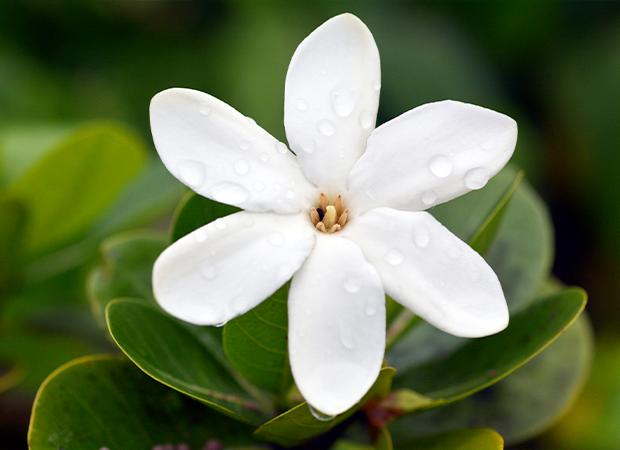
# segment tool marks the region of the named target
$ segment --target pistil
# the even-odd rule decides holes
[[[333,233],[338,231],[346,224],[348,217],[348,210],[344,208],[344,203],[340,195],[335,200],[331,205],[328,196],[322,192],[319,197],[318,207],[311,208],[310,216],[313,224],[317,229],[324,233]]]

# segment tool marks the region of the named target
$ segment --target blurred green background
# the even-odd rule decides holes
[[[517,448],[587,449],[620,449],[620,308],[616,294],[620,285],[620,130],[620,3],[585,1],[446,2],[362,1],[177,1],[13,1],[0,3],[0,187],[10,185],[21,169],[37,158],[69,128],[102,118],[117,121],[132,129],[148,152],[147,164],[138,180],[141,218],[128,221],[115,229],[137,225],[165,229],[168,215],[183,192],[158,164],[150,138],[148,109],[151,96],[168,87],[186,87],[205,91],[232,105],[281,140],[286,140],[282,121],[285,74],[291,57],[299,42],[328,18],[343,12],[352,12],[365,22],[375,37],[382,60],[382,88],[378,123],[382,123],[418,105],[431,101],[453,99],[481,105],[504,113],[518,120],[520,135],[513,161],[523,169],[550,207],[556,230],[555,275],[566,284],[583,286],[591,295],[587,308],[597,333],[597,347],[591,380],[564,419],[546,434]],[[0,447],[23,449],[34,392],[49,372],[76,356],[113,350],[93,321],[84,290],[86,272],[97,258],[96,248],[105,232],[83,232],[70,241],[72,254],[46,264],[32,255],[15,284],[0,295],[0,356],[8,371],[7,358],[27,355],[22,382],[0,395]],[[73,245],[85,237],[90,245]],[[49,251],[58,252],[64,247],[59,243]]]

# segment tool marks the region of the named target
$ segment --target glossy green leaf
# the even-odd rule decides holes
[[[378,431],[378,433],[375,441],[374,446],[376,450],[393,450],[393,445],[391,437],[389,430],[385,427],[381,427]]]
[[[143,302],[128,300],[116,300],[108,304],[106,314],[109,330],[117,344],[130,359],[145,372],[157,380],[194,398],[235,419],[259,425],[266,419],[266,414],[259,403],[247,393],[222,364],[199,339],[177,320],[155,307]]]
[[[468,429],[458,429],[445,432],[422,438],[409,440],[394,447],[397,450],[480,450],[502,450],[504,447],[504,442],[501,435],[492,429],[484,428],[472,428]]]
[[[516,175],[514,180],[498,203],[478,229],[472,238],[468,242],[472,249],[481,254],[485,253],[495,238],[509,202],[523,178],[525,172],[521,171]]]
[[[379,376],[369,391],[360,402],[346,412],[330,420],[322,421],[314,417],[306,402],[302,403],[266,423],[256,430],[254,435],[259,439],[275,443],[287,447],[297,445],[306,440],[324,433],[351,416],[369,400],[374,397],[382,397],[389,389],[395,370],[390,367],[384,367],[380,372]]]
[[[49,376],[38,392],[34,407],[28,436],[29,448],[33,450],[61,449],[68,450],[97,449],[149,449],[166,444],[186,444],[196,449],[201,448],[209,441],[218,442],[228,448],[233,445],[247,444],[252,442],[250,427],[228,418],[156,382],[140,371],[129,361],[122,357],[106,356],[92,356],[73,361],[61,367]]]
[[[289,283],[287,283],[269,298],[243,315],[230,321],[224,326],[223,341],[224,349],[228,358],[233,365],[244,377],[257,386],[271,391],[275,393],[284,392],[292,381],[290,370],[288,365],[287,348],[288,344],[287,333],[288,329],[287,302]]]
[[[410,448],[406,445],[400,446],[400,442],[409,443],[413,437],[464,427],[490,427],[500,433],[508,444],[513,445],[536,436],[560,416],[572,402],[587,377],[592,350],[592,333],[586,316],[582,314],[572,325],[544,350],[510,375],[489,387],[469,397],[441,408],[397,419],[389,425],[397,448]],[[600,446],[591,448],[609,448]]]
[[[167,244],[167,237],[163,234],[152,232],[126,232],[111,237],[102,243],[101,250],[104,260],[104,265],[93,269],[88,279],[87,291],[93,312],[100,325],[107,329],[105,317],[105,309],[108,303],[116,298],[127,297],[135,297],[154,302],[151,283],[153,265],[156,259],[165,248]]]
[[[170,238],[170,242],[173,242],[198,228],[219,218],[240,211],[240,209],[232,206],[216,202],[196,194],[192,192],[188,192],[179,205],[174,215]]]
[[[577,288],[571,288],[534,304],[524,311],[512,316],[508,328],[498,334],[484,338],[470,340],[455,352],[446,357],[398,374],[394,381],[395,388],[411,389],[433,401],[409,412],[423,410],[449,403],[470,395],[498,381],[532,358],[559,336],[571,324],[584,308],[586,300],[585,292]]]
[[[29,254],[35,255],[66,242],[75,236],[85,232],[113,201],[120,193],[130,179],[135,176],[142,165],[146,151],[142,142],[133,134],[121,126],[104,122],[86,125],[78,129],[24,173],[10,188],[12,194],[24,201],[29,211],[29,225],[26,231],[26,248]]]
[[[9,284],[14,281],[13,277],[17,270],[19,265],[21,253],[22,233],[26,220],[27,213],[23,204],[14,199],[2,197],[0,191],[0,294],[1,296],[4,284]]]

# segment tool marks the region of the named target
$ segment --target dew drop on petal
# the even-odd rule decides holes
[[[246,140],[244,140],[240,142],[240,148],[243,150],[248,150],[250,147],[250,143]]]
[[[436,155],[430,160],[429,165],[429,169],[432,174],[440,178],[444,178],[448,176],[452,173],[453,167],[452,161],[448,157],[444,155]]]
[[[303,99],[299,98],[295,100],[294,100],[293,104],[298,110],[303,111],[307,110],[309,105],[307,101]]]
[[[316,148],[315,144],[312,140],[308,139],[306,139],[300,142],[300,146],[303,151],[307,153],[312,153],[314,152]]]
[[[208,236],[206,232],[203,228],[198,228],[200,229],[195,230],[192,234],[196,242],[200,242],[198,243],[204,242],[207,240]]]
[[[198,187],[202,186],[205,180],[206,172],[206,168],[204,164],[198,161],[192,160],[184,160],[177,165],[178,175],[179,178],[182,182],[191,187]]]
[[[219,272],[218,268],[214,265],[209,263],[205,263],[200,266],[200,270],[201,274],[205,279],[210,280],[215,279],[217,276]]]
[[[269,157],[269,156],[266,152],[262,152],[264,153],[261,153],[259,157],[261,161],[268,161]]]
[[[291,277],[292,275],[292,268],[289,263],[285,263],[280,266],[280,267],[278,271],[278,277],[281,279],[287,279]]]
[[[222,230],[226,229],[228,225],[225,219],[223,218],[219,218],[214,221],[214,225],[217,229]]]
[[[376,80],[372,82],[372,86],[375,90],[379,91],[381,87],[381,82],[380,80]]]
[[[290,348],[289,353],[291,357],[293,357],[297,356],[298,352],[298,351],[295,347],[291,347],[293,348]]]
[[[480,189],[486,185],[489,180],[489,173],[487,169],[480,167],[481,168],[470,169],[465,175],[464,181],[467,188],[474,190]]]
[[[446,244],[445,250],[446,252],[451,258],[456,259],[460,257],[462,253],[462,250],[456,243],[450,242]]]
[[[276,246],[282,246],[284,243],[285,239],[283,234],[277,231],[273,231],[275,232],[270,233],[268,237],[268,241],[271,245]]]
[[[297,331],[298,336],[300,337],[304,337],[306,333],[305,327],[301,326]]]
[[[223,203],[236,205],[245,202],[250,198],[250,194],[248,190],[239,184],[230,182],[222,182],[211,187],[209,192],[213,200]]]
[[[431,240],[431,236],[429,228],[424,224],[420,224],[414,229],[413,234],[413,238],[416,245],[421,248],[425,248],[429,245]]]
[[[325,421],[329,421],[335,418],[335,416],[322,413],[319,411],[315,409],[309,404],[308,403],[308,407],[311,413],[317,420],[325,422]]]
[[[256,181],[253,183],[253,187],[256,191],[260,191],[264,190],[265,186],[265,184],[261,181]]]
[[[360,90],[357,86],[348,85],[339,88],[331,93],[332,106],[337,115],[344,118],[348,117],[354,110],[360,98]]]
[[[257,124],[255,120],[253,118],[249,117],[246,116],[246,119],[248,123],[252,125],[256,125]]]
[[[396,266],[400,264],[404,261],[404,255],[399,249],[393,248],[386,253],[385,258],[386,262],[391,265]]]
[[[375,120],[374,114],[369,111],[363,111],[360,115],[360,119],[359,117],[361,127],[365,129],[370,129],[373,127]]]
[[[204,103],[199,106],[199,111],[203,116],[207,116],[211,113],[211,109],[209,105],[205,103]]]
[[[360,277],[353,275],[349,275],[345,280],[343,285],[345,290],[350,293],[355,293],[360,291],[362,284],[362,280]]]
[[[247,311],[249,302],[246,296],[247,295],[237,295],[232,301],[232,306],[233,310],[237,313],[242,313],[246,311]]]
[[[279,190],[281,189],[281,185],[280,184],[276,182],[276,183],[273,184],[274,191],[275,190]]]
[[[277,142],[276,145],[276,149],[279,153],[284,154],[288,153],[288,148],[285,144],[281,142]]]
[[[327,136],[331,136],[335,133],[336,129],[333,123],[327,119],[323,119],[317,122],[317,126],[319,130],[323,135]]]
[[[290,199],[292,199],[296,196],[295,192],[291,189],[290,188],[285,190],[285,196]]]
[[[220,322],[213,325],[214,326],[219,328],[224,326],[227,322],[225,321],[221,322]]]
[[[436,193],[432,190],[427,190],[422,193],[421,201],[426,205],[431,205],[437,200],[437,196]]]
[[[369,302],[366,306],[364,310],[365,314],[369,316],[372,316],[376,314],[377,310],[377,308],[375,304],[371,302]]]
[[[248,173],[250,168],[250,167],[249,163],[244,159],[242,158],[237,160],[234,164],[234,169],[236,173],[240,175],[244,175]]]
[[[357,346],[353,334],[353,330],[343,321],[338,320],[338,327],[341,340],[344,347],[348,349],[353,349]]]

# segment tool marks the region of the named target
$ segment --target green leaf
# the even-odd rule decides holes
[[[217,219],[234,213],[240,211],[240,209],[232,206],[216,202],[196,194],[192,192],[188,192],[176,210],[171,231],[170,242],[173,242],[202,226],[207,224]]]
[[[394,382],[394,387],[411,389],[434,401],[408,411],[411,412],[423,410],[449,403],[468,396],[498,381],[532,358],[559,336],[576,318],[584,308],[586,300],[585,292],[577,288],[571,288],[532,305],[526,310],[512,316],[508,328],[502,332],[492,336],[468,341],[467,344],[445,358],[415,368],[398,376]]]
[[[536,436],[563,414],[579,391],[587,376],[592,352],[592,333],[586,316],[582,314],[572,325],[544,350],[510,375],[478,393],[445,407],[398,419],[391,423],[389,427],[395,442],[409,442],[411,438],[462,427],[489,427],[498,431],[509,445],[513,445]],[[590,448],[609,448],[604,446]]]
[[[160,233],[143,231],[133,231],[115,235],[104,241],[100,247],[104,258],[104,265],[93,269],[88,279],[87,290],[92,309],[96,319],[106,330],[105,309],[108,303],[116,298],[127,297],[136,297],[155,303],[151,283],[153,266],[156,259],[166,247],[167,239],[165,235]]]
[[[257,386],[278,393],[284,392],[289,386],[292,381],[287,356],[287,335],[288,327],[287,302],[289,283],[287,283],[266,300],[245,314],[230,321],[224,326],[223,341],[224,349],[228,358],[233,365],[244,377]]]
[[[135,176],[142,165],[146,151],[143,143],[123,127],[110,123],[100,122],[86,125],[78,129],[34,165],[10,187],[10,192],[26,204],[29,211],[29,224],[26,230],[26,250],[31,255],[39,254],[68,241],[87,230],[119,194],[128,181]]]
[[[157,380],[194,398],[235,419],[254,424],[261,424],[266,418],[266,414],[259,403],[246,392],[231,374],[200,340],[176,319],[146,303],[130,300],[115,300],[108,305],[106,313],[110,333],[123,352],[142,370]]]
[[[386,427],[382,427],[378,430],[378,434],[374,446],[376,450],[393,450],[393,445],[391,437],[389,431]]]
[[[49,376],[38,392],[34,407],[28,436],[29,448],[33,450],[63,449],[68,450],[95,449],[149,449],[166,444],[178,445],[183,443],[197,449],[202,447],[208,440],[215,440],[227,446],[252,443],[250,427],[229,419],[156,382],[141,372],[129,361],[122,357],[104,356],[92,356],[73,361],[61,367]]]
[[[394,447],[397,450],[477,450],[502,450],[504,447],[504,442],[502,438],[498,433],[491,429],[485,428],[473,428],[469,429],[457,429],[422,438],[409,440]]]
[[[19,265],[21,253],[22,233],[24,225],[26,221],[26,211],[23,205],[18,201],[14,199],[4,197],[0,197],[0,297],[5,284],[9,284],[14,281],[14,275],[17,271]]]
[[[514,180],[498,203],[473,236],[468,242],[471,247],[480,254],[484,254],[494,240],[509,202],[523,178],[525,172],[521,171],[516,175]]]
[[[371,398],[381,396],[388,390],[395,372],[392,367],[384,367],[372,387],[359,403],[346,412],[330,420],[322,421],[314,417],[306,402],[302,403],[266,423],[256,430],[254,434],[256,438],[289,447],[299,444],[306,440],[324,433],[336,425],[347,419],[365,404]]]

